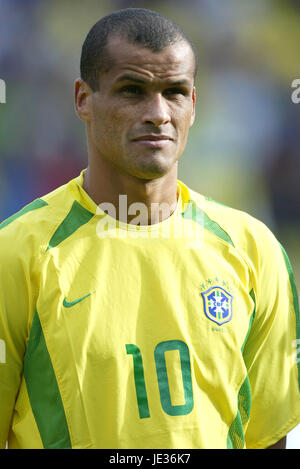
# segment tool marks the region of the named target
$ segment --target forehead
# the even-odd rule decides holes
[[[144,78],[152,79],[156,78],[163,79],[179,77],[193,80],[195,64],[193,52],[189,44],[182,40],[164,48],[159,52],[154,52],[149,48],[136,44],[130,43],[128,40],[118,36],[114,36],[109,39],[106,49],[110,62],[110,66],[106,74],[116,79],[124,73],[129,72],[133,72],[143,75]]]

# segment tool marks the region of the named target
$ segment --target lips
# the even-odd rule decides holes
[[[132,139],[132,144],[142,146],[143,148],[147,148],[155,150],[156,149],[161,150],[165,147],[169,146],[173,141],[173,139],[167,135],[147,134]]]
[[[148,135],[144,135],[134,138],[133,141],[154,141],[152,142],[158,141],[162,141],[173,140],[172,138],[166,135],[146,134]]]

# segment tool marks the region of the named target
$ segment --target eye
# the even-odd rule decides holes
[[[141,87],[137,85],[125,85],[127,86],[123,86],[120,90],[121,93],[123,93],[137,96],[143,93],[143,91]]]
[[[187,95],[187,91],[183,88],[177,87],[172,87],[174,88],[169,88],[164,91],[164,95],[171,97],[173,96],[175,97],[179,95],[185,96]]]

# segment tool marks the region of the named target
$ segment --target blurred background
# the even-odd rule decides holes
[[[0,104],[0,221],[22,208],[26,204],[75,177],[87,165],[87,156],[84,127],[75,114],[73,100],[73,84],[79,73],[81,46],[90,27],[105,14],[127,7],[144,7],[166,14],[182,26],[194,41],[199,53],[200,65],[197,83],[197,119],[191,130],[189,142],[179,164],[179,178],[193,189],[227,205],[246,211],[266,223],[285,247],[293,266],[297,286],[300,290],[300,182],[300,104],[294,104],[291,99],[293,79],[300,78],[299,44],[300,40],[300,0],[158,0],[145,1],[115,0],[0,0],[0,78],[6,82],[6,104]],[[300,448],[300,427],[288,436],[288,448]]]

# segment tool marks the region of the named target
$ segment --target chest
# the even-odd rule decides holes
[[[111,242],[90,247],[87,251],[70,252],[64,256],[50,258],[44,271],[37,306],[40,318],[49,342],[54,342],[67,354],[70,347],[78,363],[95,362],[117,362],[122,357],[120,364],[126,355],[126,344],[133,344],[146,350],[152,356],[157,345],[163,342],[180,340],[193,350],[197,358],[219,362],[221,355],[228,357],[240,350],[248,331],[250,318],[253,311],[253,301],[249,294],[250,288],[248,272],[243,262],[234,254],[224,248],[222,252],[208,247],[202,250],[181,250],[180,245],[136,243],[124,245]]]

